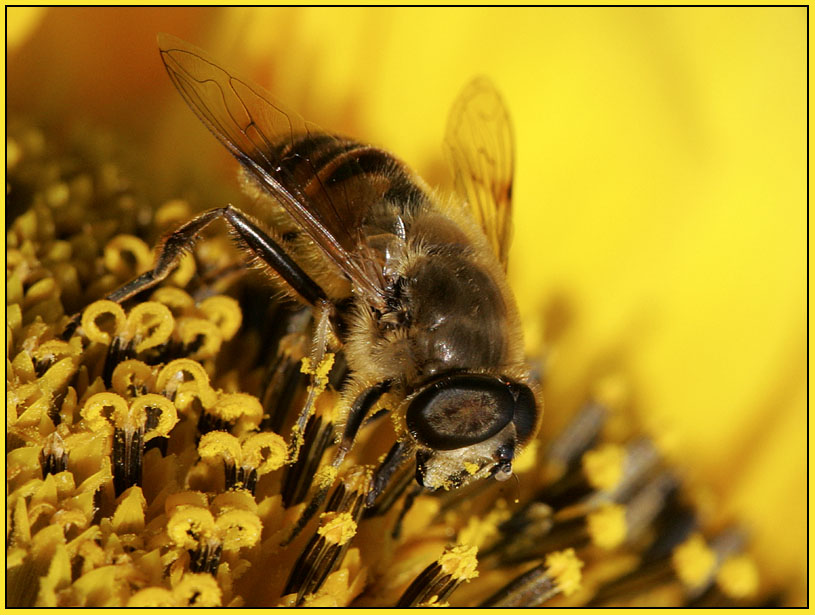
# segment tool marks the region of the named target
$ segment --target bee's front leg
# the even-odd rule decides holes
[[[374,385],[362,391],[356,398],[350,409],[342,436],[336,450],[331,465],[334,469],[338,469],[351,447],[358,431],[364,419],[379,400],[390,388],[392,383],[388,380]],[[317,486],[317,490],[298,520],[290,534],[282,544],[287,545],[298,535],[323,503],[334,481],[330,483]]]
[[[159,245],[154,268],[132,280],[111,293],[105,299],[121,303],[141,292],[155,286],[164,280],[177,266],[181,257],[193,247],[203,229],[216,219],[225,219],[239,243],[247,249],[251,257],[256,257],[272,269],[307,302],[313,305],[326,301],[325,293],[285,251],[270,233],[262,229],[247,215],[231,205],[209,210],[192,219],[165,237]],[[63,332],[62,337],[67,340],[71,337],[81,321],[82,312],[78,312],[70,321]]]

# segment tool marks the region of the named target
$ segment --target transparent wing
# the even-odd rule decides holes
[[[182,96],[199,118],[261,185],[270,192],[325,253],[351,280],[373,305],[381,305],[383,296],[381,279],[370,259],[361,234],[361,221],[367,208],[381,196],[381,187],[366,181],[361,169],[347,171],[349,178],[329,186],[303,148],[304,139],[325,146],[326,141],[342,141],[320,130],[281,104],[262,88],[224,68],[195,46],[167,34],[158,36],[161,57],[172,81]],[[346,166],[354,163],[346,160]]]
[[[488,79],[481,77],[468,84],[459,96],[450,113],[444,144],[453,169],[456,189],[469,205],[473,215],[481,226],[501,263],[506,267],[512,229],[511,213],[512,207],[512,189],[514,170],[514,140],[510,118],[502,99],[492,83]]]

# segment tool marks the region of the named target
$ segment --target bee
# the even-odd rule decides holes
[[[367,503],[370,507],[396,472],[414,461],[417,485],[428,490],[448,489],[490,477],[502,482],[511,476],[514,457],[536,434],[542,408],[524,356],[518,311],[505,274],[510,239],[513,166],[513,137],[509,117],[499,95],[487,80],[477,79],[464,90],[452,110],[445,142],[454,169],[457,199],[441,199],[399,159],[382,149],[322,131],[289,110],[259,86],[235,74],[189,43],[163,33],[158,39],[161,58],[175,87],[196,115],[241,164],[246,189],[279,223],[272,229],[232,205],[209,209],[169,234],[160,242],[154,267],[107,297],[119,303],[163,281],[209,223],[222,219],[248,255],[278,276],[294,297],[315,310],[314,357],[319,361],[333,342],[345,352],[350,377],[341,393],[346,416],[332,465],[338,467],[351,448],[359,428],[386,392],[396,402],[392,408],[400,433],[396,443],[374,473]],[[296,419],[301,434],[314,402],[309,399]]]

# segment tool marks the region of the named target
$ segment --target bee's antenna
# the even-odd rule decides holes
[[[517,503],[516,504],[520,502],[520,481],[517,475],[518,474],[513,473],[513,475],[512,475],[515,480],[516,486],[516,496],[514,499],[513,503]]]

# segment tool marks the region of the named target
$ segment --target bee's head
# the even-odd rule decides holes
[[[512,476],[512,464],[516,451],[533,437],[539,414],[534,392],[526,385],[501,377],[483,374],[456,373],[446,375],[433,380],[411,399],[405,415],[408,432],[417,445],[417,482],[429,489],[457,487],[473,479],[491,475],[501,482]]]

